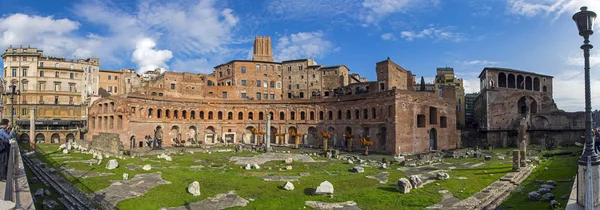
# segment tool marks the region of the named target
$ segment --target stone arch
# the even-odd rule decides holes
[[[528,90],[533,90],[533,85],[532,78],[530,76],[526,76],[525,81],[525,89]]]
[[[511,73],[510,74],[509,72],[507,81],[508,83],[508,88],[516,88],[516,80],[515,76]]]
[[[208,113],[208,120],[212,120],[213,118],[213,113],[214,112],[210,111]]]
[[[217,115],[219,116],[217,116],[218,120],[223,120],[223,112],[222,111],[218,111]]]
[[[216,139],[216,135],[215,128],[212,126],[208,126],[205,130],[205,132],[204,143],[209,144],[214,144]]]
[[[199,118],[203,120],[205,116],[204,115],[204,111],[200,111],[199,114]]]
[[[384,151],[386,150],[387,138],[387,131],[386,127],[379,127],[377,132],[376,137],[378,141],[379,145],[379,149],[380,151]]]
[[[181,114],[181,118],[183,119],[187,119],[187,111],[185,110],[183,110]]]
[[[500,72],[498,75],[498,87],[504,87],[504,89],[507,85],[507,81],[506,74],[504,72]]]
[[[543,88],[543,92],[547,92],[547,88],[544,84]]]
[[[38,143],[45,143],[45,135],[41,133],[37,133],[39,134],[36,134],[35,138],[35,142]]]
[[[536,76],[533,80],[533,90],[536,91],[540,91],[540,79],[537,77]]]
[[[51,135],[51,142],[52,144],[59,143],[60,143],[60,135],[57,133],[55,133]]]
[[[162,116],[161,117],[162,113],[162,111],[163,110],[159,109],[157,111],[157,118],[161,118]]]
[[[530,113],[534,114],[537,113],[539,108],[538,107],[537,101],[534,99],[532,99],[532,101],[530,105]]]
[[[546,128],[550,126],[550,122],[549,121],[546,117],[542,116],[535,116],[533,119],[533,126],[537,129]]]
[[[317,129],[314,127],[312,126],[308,128],[307,144],[310,145],[318,145],[316,144],[317,140]]]
[[[229,120],[233,120],[233,112],[229,111],[231,112],[228,112],[227,120],[228,119]]]
[[[29,135],[27,134],[21,134],[19,138],[19,142],[22,143],[29,143],[30,139]]]
[[[253,118],[253,112],[248,112],[248,120],[253,120],[254,116]]]
[[[294,133],[298,133],[298,129],[296,127],[292,126],[291,125],[288,129],[288,136],[290,132],[290,131],[294,131]],[[293,137],[290,135],[288,139],[288,144],[295,144],[295,138],[299,138],[297,137]]]
[[[70,133],[66,135],[66,142],[74,142],[75,140],[75,135],[72,133]]]
[[[170,109],[166,109],[165,112],[165,118],[171,118],[171,114]]]
[[[151,108],[149,108],[148,111],[148,115],[147,116],[148,118],[152,118],[153,115],[153,111],[155,111]]]
[[[361,135],[360,138],[370,138],[370,131],[369,127],[362,127],[361,131]]]
[[[350,110],[346,110],[346,119],[351,119],[352,118],[351,115],[351,111]]]
[[[335,134],[335,128],[330,126],[330,127],[327,128],[327,133],[331,135],[331,137],[328,141],[328,144],[335,146],[333,147],[338,146],[337,143],[337,134]]]
[[[277,144],[277,136],[275,136],[275,133],[278,133],[278,129],[276,127],[272,126],[271,125],[270,131],[271,129],[270,142],[272,144]]]
[[[258,120],[264,120],[264,114],[261,110],[258,115]]]
[[[337,115],[337,119],[340,120],[342,119],[342,110],[338,110]]]
[[[187,140],[192,143],[196,144],[198,139],[198,131],[196,127],[194,126],[190,126],[188,129],[188,134],[187,132],[188,137]]]
[[[244,119],[243,116],[244,115],[243,112],[238,112],[238,120],[243,120]]]
[[[133,135],[132,135],[129,140],[130,140],[130,149],[134,149],[135,148],[137,143],[136,142],[136,137]]]
[[[517,103],[518,113],[521,114],[526,114],[527,112],[526,96],[524,96],[520,98]]]
[[[435,128],[431,128],[431,130],[429,132],[429,149],[432,150],[437,150],[437,130]]]
[[[252,126],[247,126],[245,130],[243,136],[243,142],[249,144],[256,144],[256,136],[253,131],[254,127]]]
[[[280,112],[279,116],[279,120],[285,120],[285,113],[284,112]]]
[[[269,112],[270,116],[270,120],[274,120],[274,113],[273,112]]]
[[[171,137],[172,143],[178,142],[182,140],[182,138],[179,126],[175,125],[174,124],[171,128],[169,133]]]

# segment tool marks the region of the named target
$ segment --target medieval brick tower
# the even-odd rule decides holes
[[[256,38],[255,36],[254,48],[254,52],[252,60],[259,61],[268,61],[272,62],[274,61],[272,53],[272,43],[270,37],[266,36],[262,37],[261,36],[257,36]]]

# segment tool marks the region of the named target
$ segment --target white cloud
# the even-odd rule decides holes
[[[395,40],[395,36],[391,33],[385,33],[381,35],[381,38],[384,40]]]
[[[155,50],[156,43],[152,39],[148,38],[144,38],[139,40],[134,51],[132,55],[132,59],[137,65],[139,72],[144,72],[156,69],[157,68],[161,68],[164,70],[168,70],[167,62],[173,57],[171,51],[167,50]]]
[[[364,0],[362,4],[362,9],[358,16],[362,22],[363,26],[376,25],[382,20],[392,14],[397,13],[404,12],[410,9],[414,9],[415,7],[427,5],[428,6],[435,6],[439,5],[439,0]]]
[[[468,66],[472,66],[485,67],[494,66],[498,64],[499,63],[495,61],[481,60],[472,60],[470,61],[463,61],[462,64]]]
[[[507,12],[513,14],[529,17],[540,15],[553,15],[555,20],[560,16],[567,12],[571,15],[578,11],[580,7],[584,5],[588,6],[590,10],[600,10],[600,1],[596,0],[507,0]]]
[[[445,27],[441,28],[432,27],[426,28],[419,31],[403,31],[400,33],[401,37],[408,41],[412,41],[416,39],[421,39],[426,38],[433,39],[438,41],[445,40],[454,42],[458,42],[466,40],[466,39],[462,33],[454,32],[452,31],[454,27]]]
[[[0,47],[5,48],[9,45],[29,45],[43,50],[46,55],[84,58],[89,57],[100,57],[101,67],[110,66],[115,69],[128,62],[122,58],[129,57],[142,68],[167,66],[169,60],[163,51],[155,51],[152,61],[143,61],[131,54],[136,50],[136,46],[139,42],[146,43],[145,37],[151,39],[159,49],[168,46],[172,56],[179,57],[178,61],[183,62],[188,59],[192,61],[206,57],[220,56],[229,58],[238,54],[226,54],[222,52],[233,53],[239,53],[239,51],[231,48],[230,43],[235,44],[236,29],[239,19],[233,10],[228,8],[218,8],[213,0],[200,0],[196,2],[170,2],[152,1],[129,5],[130,8],[125,8],[127,4],[116,3],[109,1],[87,1],[75,4],[72,12],[92,27],[100,26],[103,30],[101,34],[79,34],[79,22],[67,19],[56,19],[51,16],[44,17],[20,14],[11,15],[0,19]],[[146,53],[152,52],[151,48],[144,48]],[[150,62],[148,65],[141,62]],[[136,53],[141,52],[139,48]]]
[[[585,89],[584,76],[584,66],[583,55],[580,54],[576,55],[572,55],[566,58],[565,63],[569,66],[564,69],[561,69],[560,74],[555,76],[553,80],[553,87],[555,101],[560,108],[569,111],[583,111],[585,107],[585,97],[584,93]],[[600,53],[593,53],[590,57],[590,65],[591,71],[590,78],[592,104],[592,108],[596,108],[600,107],[600,81],[600,74],[594,74],[595,70],[600,69]]]
[[[274,49],[275,53],[275,60],[278,61],[298,59],[307,58],[320,58],[328,53],[337,50],[333,48],[333,44],[329,41],[324,38],[324,34],[320,31],[315,32],[301,32],[287,36],[281,37],[277,42]]]

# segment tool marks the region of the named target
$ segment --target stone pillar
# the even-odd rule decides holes
[[[30,138],[29,138],[31,150],[35,150],[35,128],[36,130],[35,121],[35,108],[30,108],[30,125],[29,134]]]
[[[513,150],[513,171],[519,171],[520,166],[520,162],[521,158],[520,157],[521,151],[519,150]]]
[[[266,146],[266,150],[267,152],[270,151],[270,145],[271,129],[270,130],[271,125],[270,122],[271,114],[268,114],[267,118],[266,127],[267,125],[266,130],[266,141],[265,139]]]
[[[578,165],[577,181],[576,179],[577,187],[577,203],[584,207],[585,203],[586,177],[586,170],[588,170],[588,167],[587,165]],[[594,207],[598,207],[600,204],[600,183],[599,179],[600,175],[600,165],[591,165],[589,170],[593,170],[591,176],[593,193]]]
[[[283,145],[286,145],[287,147],[289,140],[290,136],[289,133],[286,133],[284,136],[284,140]]]

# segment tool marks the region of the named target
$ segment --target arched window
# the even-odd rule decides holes
[[[274,120],[274,113],[273,112],[269,112],[270,116],[270,120]]]
[[[368,119],[368,109],[363,109],[363,119]]]
[[[540,79],[537,77],[536,76],[533,80],[533,90],[536,91],[540,91]]]
[[[531,77],[530,76],[526,76],[525,81],[525,89],[528,90],[533,90],[533,82]]]
[[[508,84],[508,88],[516,88],[516,79],[514,75],[512,74],[508,74],[508,78],[507,80]]]
[[[220,111],[218,113],[218,120],[222,120],[223,118],[223,113],[224,112]]]
[[[174,110],[174,113],[173,118],[175,119],[179,119],[178,113],[179,114],[178,110]]]
[[[213,119],[213,113],[214,112],[210,111],[208,113],[208,119],[211,120]]]
[[[329,120],[333,120],[333,112],[332,111],[328,111],[328,118]]]
[[[239,112],[238,115],[238,120],[243,120],[243,112]]]
[[[213,81],[212,80],[208,80],[207,82],[207,86],[214,86],[215,85]]]
[[[295,113],[293,110],[290,114],[290,120],[295,120]]]
[[[196,112],[195,111],[191,111],[191,114],[190,119],[196,119]]]
[[[181,115],[182,119],[187,119],[187,111],[185,110],[182,111],[182,117]]]
[[[352,111],[348,110],[346,112],[346,119],[351,119],[351,112]]]
[[[281,120],[285,120],[285,116],[284,112],[280,112],[279,120],[280,119]]]
[[[323,111],[319,111],[319,120],[324,120],[324,112]]]
[[[253,120],[253,112],[249,112],[248,114],[248,118],[249,120]]]
[[[148,111],[148,118],[152,118],[153,116],[153,111],[155,111],[151,108],[149,108]]]
[[[525,89],[525,84],[524,77],[522,75],[518,75],[517,78],[517,89]]]
[[[270,88],[274,88],[275,86],[275,82],[274,81],[270,81]]]
[[[315,120],[315,115],[314,111],[310,111],[310,112],[309,116],[310,114],[309,119],[311,120]]]
[[[358,109],[357,109],[353,112],[355,112],[355,119],[360,119],[360,114]]]
[[[170,111],[168,108],[165,112],[165,116],[166,118],[170,118],[171,114],[170,116]]]
[[[161,118],[162,116],[162,111],[163,110],[159,109],[157,111],[157,118]]]
[[[199,118],[203,120],[204,118],[204,111],[200,111],[199,114]]]
[[[337,117],[338,120],[341,120],[342,118],[342,111],[340,110],[338,110]]]
[[[263,112],[259,112],[258,120],[264,120],[264,116]]]
[[[543,92],[547,92],[547,87],[545,86],[543,86]]]
[[[301,111],[301,115],[300,120],[306,120],[306,113],[303,111]]]
[[[376,109],[374,108],[372,108],[372,114],[371,114],[373,119],[376,119],[376,115],[377,117],[376,113]]]
[[[228,112],[228,117],[227,118],[228,120],[232,120],[233,118],[233,113],[232,112]]]
[[[506,79],[506,74],[502,72],[501,71],[498,75],[498,87],[506,87],[507,77]]]

